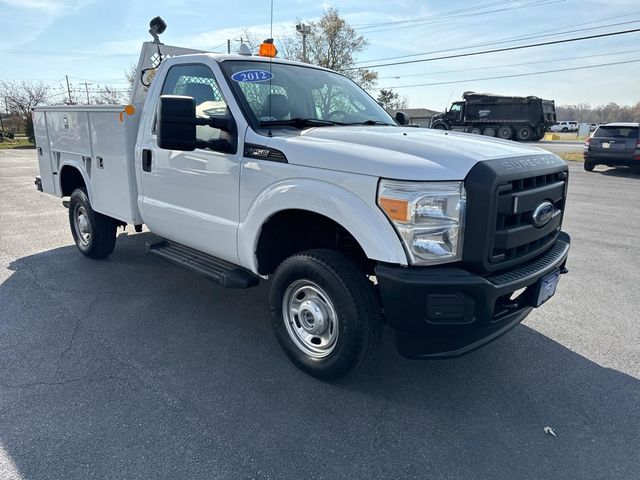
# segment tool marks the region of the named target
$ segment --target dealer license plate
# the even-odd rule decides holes
[[[539,287],[536,305],[537,308],[541,305],[554,295],[560,276],[560,272],[556,271],[543,277],[539,282]]]

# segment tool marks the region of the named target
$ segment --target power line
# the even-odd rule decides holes
[[[355,30],[365,30],[371,28],[376,28],[391,25],[403,25],[408,23],[425,22],[429,22],[433,20],[439,21],[439,19],[446,20],[457,15],[466,13],[472,10],[477,11],[484,8],[493,7],[517,2],[520,0],[502,0],[504,1],[487,3],[470,7],[463,8],[456,10],[451,10],[422,17],[412,18],[408,18],[404,20],[392,20],[385,22],[369,23],[352,25]]]
[[[566,0],[541,0],[536,2],[528,4],[502,8],[477,12],[478,11],[463,14],[450,16],[435,20],[416,23],[412,25],[403,25],[387,28],[383,28],[375,30],[367,30],[362,33],[373,33],[386,32],[394,30],[424,26],[429,24],[440,23],[447,21],[453,21],[464,18],[503,12],[532,7],[564,2]],[[407,22],[411,22],[409,19]]]
[[[430,75],[435,75],[473,71],[510,67],[519,66],[525,66],[544,63],[548,63],[571,60],[600,57],[604,57],[624,54],[640,52],[640,49],[633,49],[635,50],[630,50],[597,54],[569,57],[524,62],[498,65],[484,65],[479,67],[442,71],[433,71],[402,75],[383,77],[379,77],[380,80],[387,79],[397,79],[411,77]]]
[[[387,63],[352,67],[345,70],[356,70],[360,68],[377,68],[389,66],[417,63],[456,58],[487,54],[508,51],[538,47],[587,40],[591,39],[608,37],[632,33],[639,32],[640,28],[627,30],[573,38],[516,46],[493,49],[476,52],[471,52],[430,58]]]
[[[465,12],[498,5],[518,2],[520,0],[501,0],[503,1],[494,2],[486,4],[478,5],[457,10],[449,11],[421,17],[410,19],[384,22],[355,25],[353,25],[353,28],[358,29],[363,29],[387,25],[407,23],[408,22],[413,22],[429,20],[434,18],[447,17],[461,12]]]
[[[396,86],[390,87],[380,87],[383,88],[390,88],[394,89],[418,87],[444,85],[477,81],[511,78],[530,76],[551,73],[571,71],[618,65],[634,63],[640,62],[640,59],[633,60],[614,62],[592,65],[576,67],[569,67],[561,69],[556,69],[537,72],[530,72],[526,73],[496,76],[449,81],[418,84]]]
[[[561,28],[549,30],[545,30],[524,36],[503,38],[499,40],[464,46],[419,53],[396,56],[358,62],[356,64],[368,63],[376,61],[384,61],[421,56],[429,54],[441,53],[454,51],[463,50],[485,46],[498,45],[523,40],[528,40],[563,35],[585,31],[629,24],[640,22],[639,19],[622,22],[602,25],[580,29],[567,30],[555,33],[543,33],[551,31],[558,30]],[[578,26],[590,24],[595,22],[585,22],[587,23],[574,25]],[[565,29],[568,27],[563,27],[560,29]]]

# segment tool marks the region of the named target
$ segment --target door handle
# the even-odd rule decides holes
[[[148,149],[143,149],[142,152],[142,170],[146,172],[151,172],[152,160],[152,151]]]

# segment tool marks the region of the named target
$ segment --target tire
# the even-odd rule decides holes
[[[493,137],[497,136],[496,135],[496,129],[493,127],[487,127],[483,130],[482,134],[486,136]]]
[[[640,165],[634,165],[632,168],[633,172],[638,175],[640,175]]]
[[[583,165],[584,166],[584,170],[589,172],[593,171],[595,166],[593,163],[586,161],[585,161]]]
[[[92,208],[86,193],[83,189],[75,189],[71,195],[69,205],[69,218],[71,230],[76,245],[82,254],[93,259],[106,258],[115,248],[117,223],[114,219],[94,211]]]
[[[324,249],[314,249],[297,254],[285,259],[275,272],[270,293],[270,303],[272,315],[272,326],[277,340],[291,361],[299,368],[308,374],[322,380],[333,380],[343,377],[367,362],[381,343],[383,325],[379,300],[372,285],[361,270],[357,268],[353,262],[340,252]]]
[[[519,126],[521,127],[517,127],[516,133],[516,137],[518,141],[529,141],[533,140],[534,134],[533,129],[529,126]]]
[[[561,131],[564,133],[568,132],[568,128],[567,127],[563,127]]]
[[[479,127],[472,127],[470,130],[470,132],[471,134],[480,135],[482,134],[482,129]]]
[[[438,124],[433,127],[433,128],[439,130],[448,130],[446,126],[442,124]]]
[[[501,126],[500,126],[497,132],[497,136],[502,139],[506,140],[510,140],[513,136],[513,129],[511,126],[507,125],[503,125]]]

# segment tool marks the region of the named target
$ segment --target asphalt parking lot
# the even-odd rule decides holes
[[[65,210],[58,199],[36,192],[32,181],[37,172],[34,151],[0,151],[0,473],[1,479],[205,479],[546,479],[636,479],[640,468],[640,177],[626,170],[601,167],[587,174],[577,162],[570,165],[570,188],[565,227],[574,239],[566,276],[562,277],[556,296],[509,334],[485,348],[459,359],[444,361],[409,361],[398,356],[388,330],[381,355],[370,367],[336,384],[325,384],[308,377],[292,366],[278,347],[268,323],[268,284],[246,291],[227,290],[144,253],[144,244],[150,233],[121,233],[114,254],[104,262],[83,258],[73,245]],[[557,436],[545,435],[544,426],[552,426]]]

